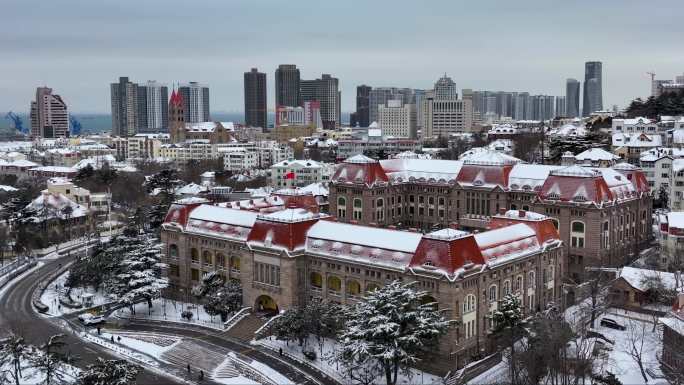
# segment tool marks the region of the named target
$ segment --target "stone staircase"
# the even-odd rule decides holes
[[[190,364],[193,371],[203,370],[207,374],[211,373],[225,361],[225,355],[220,352],[210,349],[190,340],[184,340],[162,354],[161,358],[166,361],[172,364],[183,368]]]
[[[240,376],[241,374],[234,364],[233,360],[227,358],[215,371],[212,376],[215,378],[232,378]]]
[[[254,333],[267,322],[267,318],[250,313],[240,320],[230,329],[222,333],[224,335],[241,341],[248,342],[254,339]]]

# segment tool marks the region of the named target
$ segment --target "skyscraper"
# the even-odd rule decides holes
[[[267,100],[266,73],[258,72],[258,68],[252,68],[250,72],[244,72],[244,84],[245,122],[246,126],[267,128]]]
[[[370,94],[372,87],[365,85],[357,86],[356,101],[356,113],[355,118],[357,122],[360,127],[368,127],[370,123],[370,117],[369,113],[370,103]]]
[[[137,86],[137,132],[143,133],[168,132],[168,86],[155,81],[148,81],[147,83]]]
[[[283,106],[296,107],[301,106],[300,83],[300,71],[292,64],[282,64],[275,70],[275,102],[276,106]]]
[[[31,102],[30,108],[31,134],[31,138],[48,138],[69,137],[69,122],[67,109],[67,105],[60,96],[52,93],[52,89],[47,87],[38,87],[36,90],[36,100]]]
[[[579,105],[580,101],[580,83],[578,80],[571,78],[566,79],[566,116],[572,118],[581,116],[580,115]]]
[[[180,85],[177,92],[182,96],[184,116],[185,122],[192,123],[206,122],[211,120],[210,115],[210,107],[209,90],[208,86],[195,82],[188,82],[190,83]]]
[[[449,77],[448,78],[446,74],[438,80],[435,84],[434,91],[434,95],[435,99],[445,100],[449,100],[458,99],[458,94],[455,82]]]
[[[422,135],[423,138],[446,137],[453,133],[462,132],[471,132],[473,123],[473,110],[471,98],[458,100],[457,96],[457,92],[455,83],[445,75],[436,82],[434,91],[427,93],[423,103],[424,107],[423,115],[424,119]]]
[[[320,111],[323,128],[328,129],[334,129],[340,126],[340,104],[341,94],[339,90],[339,80],[333,77],[329,74],[323,74],[321,78],[313,80],[300,80],[300,90],[302,101],[320,101]]]
[[[137,114],[138,100],[137,96],[138,92],[138,88],[137,84],[130,82],[128,77],[120,77],[118,83],[111,83],[110,87],[111,95],[112,127],[112,135],[125,137],[135,135],[137,131],[138,118]]]
[[[566,108],[567,104],[565,96],[556,96],[555,99],[555,117],[566,117]]]
[[[582,116],[588,116],[593,112],[603,110],[602,91],[602,63],[597,61],[585,62],[585,75],[583,99],[583,105]]]
[[[369,123],[377,122],[379,118],[378,113],[379,106],[387,106],[387,102],[390,100],[401,100],[403,104],[407,104],[414,103],[413,90],[409,88],[385,87],[378,87],[370,89],[369,93]]]

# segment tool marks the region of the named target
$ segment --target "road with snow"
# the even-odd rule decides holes
[[[32,306],[32,294],[49,274],[58,269],[60,264],[70,263],[76,256],[72,255],[52,260],[45,260],[43,265],[4,287],[1,295],[0,306],[0,338],[12,331],[19,333],[31,344],[39,345],[43,343],[51,336],[57,334],[65,334],[68,351],[80,358],[76,365],[82,368],[95,362],[97,357],[102,357],[106,359],[116,359],[108,351],[93,344],[86,342],[71,334],[54,322],[61,318],[46,318],[38,314]],[[165,377],[146,370],[138,376],[138,384],[150,385],[163,384],[182,384]]]

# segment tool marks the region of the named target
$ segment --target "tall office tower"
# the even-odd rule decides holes
[[[566,116],[572,118],[580,116],[580,112],[579,108],[580,104],[580,82],[577,80],[569,77],[566,81]]]
[[[300,90],[302,102],[309,101],[319,101],[321,118],[324,129],[334,129],[340,127],[340,115],[341,117],[340,104],[341,94],[339,90],[339,80],[328,74],[323,74],[321,78],[313,80],[300,80]]]
[[[683,75],[679,75],[675,77],[675,83],[680,84],[684,84],[684,73]]]
[[[128,77],[119,77],[119,83],[110,83],[111,97],[112,125],[112,134],[116,136],[126,137],[135,135],[137,133],[138,117],[137,113],[138,101],[138,85],[129,81]]]
[[[258,72],[258,68],[253,68],[248,72],[244,72],[244,101],[245,125],[252,127],[256,127],[267,128],[267,96],[266,73]]]
[[[413,94],[413,90],[409,88],[385,87],[378,87],[370,90],[369,95],[369,123],[376,122],[378,121],[378,107],[382,105],[386,107],[388,100],[401,100],[403,104],[415,103],[415,98]]]
[[[210,103],[209,90],[208,86],[195,82],[189,82],[189,83],[179,85],[178,92],[182,97],[185,122],[192,123],[206,122],[211,120],[210,115]]]
[[[435,90],[426,95],[424,103],[425,109],[424,111],[423,138],[442,137],[448,137],[451,133],[466,132],[471,132],[473,125],[473,108],[471,99],[457,99],[457,93],[454,82],[446,76],[439,79],[435,84]]]
[[[585,62],[585,75],[583,99],[583,105],[582,116],[588,116],[593,112],[603,110],[602,91],[602,63],[597,61]]]
[[[283,106],[296,107],[301,106],[300,83],[300,71],[294,64],[282,64],[275,70],[275,102],[276,106]]]
[[[416,110],[416,124],[417,130],[422,130],[424,119],[424,102],[426,94],[426,90],[420,89],[413,89],[413,104],[415,104]]]
[[[458,99],[458,94],[455,82],[449,77],[445,73],[443,77],[442,77],[436,82],[434,87],[435,99],[442,100],[451,100]]]
[[[154,81],[150,81],[137,87],[137,132],[145,133],[168,132],[168,86]]]
[[[69,137],[69,121],[67,107],[61,96],[52,93],[52,89],[47,87],[38,87],[36,90],[36,99],[30,103],[31,138],[48,138]]]
[[[400,100],[389,100],[386,105],[379,106],[379,117],[378,124],[382,131],[383,135],[399,138],[417,138],[416,127],[416,109],[414,104],[405,104]]]
[[[356,123],[361,127],[368,127],[370,123],[370,109],[369,111],[370,103],[370,94],[372,87],[365,85],[357,86],[356,93],[356,110],[355,115]],[[350,124],[352,127],[356,125],[350,122]]]
[[[556,96],[555,99],[555,112],[554,117],[566,117],[566,104],[567,106],[566,97],[564,96]]]

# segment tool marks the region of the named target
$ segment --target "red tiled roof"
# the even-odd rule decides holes
[[[460,268],[464,267],[467,263],[484,264],[485,260],[473,235],[471,234],[460,237],[448,238],[441,239],[437,237],[432,237],[427,233],[421,240],[409,265],[411,267],[422,266],[420,267],[431,266],[443,270],[450,275]]]

